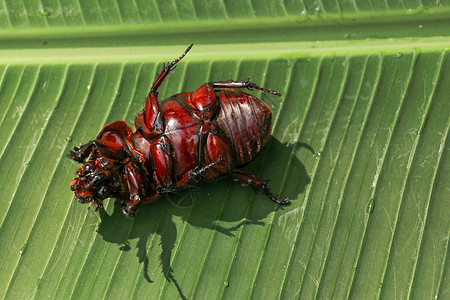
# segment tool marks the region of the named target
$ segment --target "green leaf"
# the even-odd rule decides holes
[[[449,298],[448,244],[449,238],[448,198],[450,103],[450,3],[443,1],[270,1],[144,1],[106,0],[22,1],[0,0],[0,205],[0,297],[12,299],[37,298],[74,299],[186,298],[191,299],[360,298]],[[269,181],[275,195],[292,199],[289,206],[280,207],[247,187],[242,188],[228,178],[177,194],[171,194],[141,208],[135,220],[125,219],[117,202],[109,201],[105,209],[97,213],[74,201],[69,186],[78,165],[65,157],[70,149],[95,138],[104,125],[115,120],[126,120],[131,126],[162,63],[177,58],[191,42],[195,46],[158,90],[161,99],[179,92],[192,91],[205,82],[250,78],[257,84],[280,92],[283,97],[254,93],[271,107],[274,119],[272,137],[264,152],[246,169]]]

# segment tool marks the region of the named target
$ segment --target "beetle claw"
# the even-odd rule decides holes
[[[84,158],[82,158],[79,154],[79,149],[76,147],[74,147],[74,149],[75,151],[70,150],[68,155],[66,156],[69,158],[75,161],[81,163],[85,163]]]
[[[279,204],[284,205],[290,203],[290,202],[289,198],[286,198],[282,200],[281,199],[273,198],[275,199],[271,199],[275,202]]]
[[[174,70],[177,66],[175,62],[174,64],[172,61],[172,63],[168,65],[168,70],[170,71]]]
[[[135,217],[135,214],[126,203],[123,203],[122,206],[122,211],[127,218],[132,219]]]

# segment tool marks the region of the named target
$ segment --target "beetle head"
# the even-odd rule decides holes
[[[87,203],[94,202],[96,205],[96,211],[103,206],[103,200],[112,196],[117,193],[121,185],[119,181],[115,179],[114,175],[120,173],[118,165],[113,160],[100,156],[98,157],[92,157],[76,172],[76,176],[72,181],[70,185],[71,190],[74,191],[75,197],[80,203]]]

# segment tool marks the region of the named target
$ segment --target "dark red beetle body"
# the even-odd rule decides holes
[[[115,121],[105,126],[94,140],[70,152],[69,158],[84,164],[79,170],[71,185],[77,199],[83,203],[95,201],[98,210],[102,205],[103,198],[114,197],[123,201],[123,211],[127,216],[132,217],[140,204],[152,202],[165,193],[187,189],[229,174],[242,185],[250,185],[276,202],[282,204],[288,203],[288,199],[278,200],[270,192],[265,181],[258,179],[253,175],[242,173],[241,168],[250,163],[266,144],[270,136],[271,124],[271,111],[266,104],[254,96],[243,92],[243,88],[259,90],[277,95],[277,92],[259,87],[247,80],[206,83],[191,93],[176,94],[160,102],[157,101],[157,89],[164,79],[190,49],[191,44],[181,57],[164,66],[162,71],[156,78],[146,100],[144,110],[139,113],[135,120],[136,132],[123,121]]]

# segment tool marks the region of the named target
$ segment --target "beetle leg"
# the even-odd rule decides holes
[[[145,181],[142,174],[132,162],[129,162],[125,167],[125,174],[126,182],[128,187],[129,195],[129,199],[122,204],[122,210],[125,215],[130,218],[133,218],[138,208],[143,202],[145,198],[144,192],[145,190]]]
[[[118,147],[115,143],[104,141],[101,142],[97,140],[93,140],[83,145],[79,148],[75,147],[69,152],[68,157],[73,160],[84,164],[86,158],[95,150],[96,150],[103,156],[110,158],[115,158],[119,160],[125,159],[127,155],[126,149]]]
[[[152,143],[151,150],[151,156],[153,160],[154,176],[156,180],[158,188],[159,189],[170,186],[172,183],[172,176],[173,158],[170,153],[172,153],[170,141],[168,137],[163,135]]]
[[[164,62],[163,66],[163,70],[159,73],[154,82],[150,91],[150,93],[157,94],[157,90],[165,78],[169,73],[171,71],[175,68],[178,62],[186,55],[188,51],[192,48],[193,44],[191,44],[180,57],[171,62],[166,65]]]
[[[216,94],[214,88],[246,88],[250,90],[258,90],[280,96],[278,92],[260,87],[250,81],[250,77],[248,79],[239,81],[235,81],[231,80],[223,82],[218,82],[208,83],[204,84],[198,88],[193,92],[191,97],[189,98],[188,105],[192,108],[202,113],[200,117],[206,120],[211,119],[214,115],[217,110],[219,101],[217,99]]]
[[[165,124],[161,110],[159,104],[157,100],[157,94],[150,92],[146,99],[145,103],[144,110],[137,114],[135,121],[135,126],[138,131],[141,132],[144,137],[151,140],[155,138],[159,135],[163,133],[165,129]]]
[[[192,188],[203,182],[208,181],[208,179],[204,180],[206,173],[211,170],[214,170],[214,167],[218,164],[224,159],[222,158],[218,159],[218,160],[207,165],[202,167],[198,166],[191,170],[179,180],[178,180],[177,184],[172,187],[173,188],[164,189],[160,190],[163,192],[167,192],[174,191],[178,188],[182,187],[187,188]]]
[[[84,163],[86,158],[89,157],[90,154],[93,150],[95,141],[91,141],[78,148],[79,147],[74,147],[72,151],[71,149],[69,153],[67,156],[71,159],[80,163]]]
[[[250,81],[250,78],[246,78],[248,79],[237,81],[230,80],[223,82],[215,82],[213,83],[214,87],[219,88],[246,88],[250,90],[259,90],[263,92],[270,93],[274,95],[281,96],[281,94],[273,90],[268,89],[261,87]]]
[[[262,180],[255,177],[255,175],[243,173],[242,171],[235,169],[231,174],[231,175],[234,179],[236,181],[242,186],[246,186],[250,185],[258,192],[260,192],[264,194],[268,197],[273,201],[279,204],[285,204],[289,203],[289,199],[285,198],[284,200],[276,198],[269,190],[267,181]]]
[[[148,95],[146,99],[144,108],[143,115],[139,114],[136,118],[135,123],[136,127],[141,131],[146,138],[152,139],[159,135],[163,133],[165,129],[165,125],[160,107],[157,100],[158,93],[157,90],[167,75],[175,68],[177,64],[187,53],[191,49],[192,43],[180,57],[176,59],[169,63],[164,63],[162,71],[157,75]]]
[[[191,170],[178,181],[175,187],[180,187],[192,185],[197,185],[200,183],[210,181],[227,173],[234,168],[235,163],[230,149],[226,141],[215,132],[210,132],[203,140],[205,141],[200,144],[199,151],[203,157],[196,167]]]
[[[206,83],[197,88],[192,94],[189,98],[188,105],[193,109],[201,113],[196,116],[205,120],[209,120],[214,116],[216,111],[219,106],[219,102],[216,97],[214,89],[214,83]]]
[[[159,104],[157,100],[157,94],[151,92],[147,97],[146,100],[143,115],[144,126],[140,126],[145,137],[152,139],[157,136],[163,133],[165,129],[165,123],[163,119],[163,115],[160,108]]]
[[[133,219],[135,216],[135,207],[131,205],[126,202],[122,203],[122,211],[125,216],[130,219]]]
[[[203,179],[208,170],[212,170],[214,166],[215,166],[220,163],[223,159],[223,157],[222,157],[217,160],[213,162],[206,165],[207,166],[201,167],[197,166],[187,174],[188,180],[188,182],[199,183],[201,182],[201,179]]]

